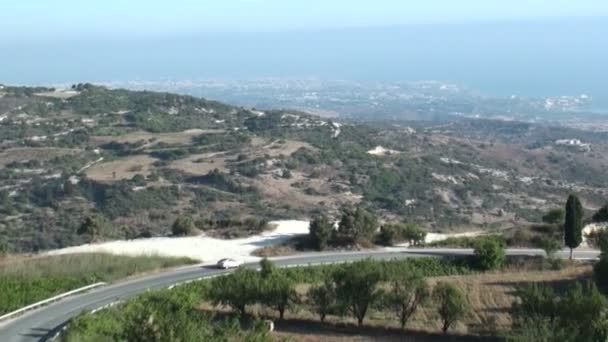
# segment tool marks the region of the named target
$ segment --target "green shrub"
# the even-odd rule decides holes
[[[327,246],[330,241],[332,234],[333,230],[333,226],[329,220],[326,216],[320,216],[316,217],[310,222],[309,233],[310,240],[317,250],[324,250]]]
[[[178,217],[174,222],[172,226],[172,235],[177,236],[185,236],[192,235],[194,232],[195,228],[194,223],[191,217]]]
[[[506,257],[504,246],[494,239],[480,239],[476,244],[474,251],[476,265],[482,270],[490,270],[495,269],[503,265]]]
[[[533,340],[544,341],[605,341],[608,333],[605,315],[608,305],[606,298],[600,294],[594,284],[590,283],[582,284],[578,282],[561,294],[555,291],[549,285],[530,285],[519,289],[518,294],[520,302],[513,307],[514,325],[514,335],[510,340],[517,341],[522,341],[524,337],[534,336]]]
[[[555,238],[544,236],[542,236],[537,242],[537,246],[539,247],[545,251],[547,257],[552,257],[554,253],[561,249],[563,245],[562,245],[561,241]]]
[[[565,217],[565,210],[561,208],[556,208],[551,210],[541,218],[544,223],[551,224],[563,224]]]
[[[592,218],[593,222],[608,222],[608,204],[606,204],[594,214]]]

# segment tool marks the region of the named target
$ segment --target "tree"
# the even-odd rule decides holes
[[[560,208],[554,208],[556,209],[552,209],[545,214],[542,218],[542,222],[549,224],[562,224],[564,221],[565,217],[565,213],[564,209]]]
[[[329,279],[327,279],[321,284],[317,285],[310,288],[307,294],[308,296],[308,304],[312,307],[314,312],[318,314],[322,323],[329,312],[330,312],[335,304],[336,300],[336,294],[333,282]]]
[[[578,247],[582,241],[582,232],[583,226],[582,221],[583,211],[581,201],[574,195],[570,195],[567,201],[565,210],[564,239],[565,245],[570,248],[570,260],[572,260],[573,254],[573,249]]]
[[[380,232],[378,237],[378,241],[381,245],[388,246],[392,246],[394,243],[395,238],[397,234],[397,229],[392,225],[384,225],[380,228]]]
[[[598,262],[594,264],[593,269],[593,277],[594,281],[598,288],[600,288],[604,293],[608,292],[608,258],[603,252]]]
[[[495,269],[501,266],[504,262],[506,257],[503,245],[497,240],[492,238],[483,238],[477,242],[474,250],[475,258],[478,267],[483,270],[490,270]]]
[[[333,229],[333,225],[332,225],[327,217],[323,215],[317,217],[312,220],[309,226],[309,235],[312,243],[317,250],[324,250],[327,246],[331,238],[332,233]]]
[[[262,294],[261,299],[264,303],[264,304],[277,310],[281,321],[284,317],[284,314],[287,308],[297,301],[297,294],[295,290],[295,285],[294,281],[282,273],[275,272],[270,274],[267,278],[263,278],[262,285]]]
[[[369,307],[379,299],[381,292],[376,288],[381,279],[380,273],[376,265],[370,260],[364,260],[345,265],[337,270],[332,275],[334,280],[338,303],[352,314],[357,320],[359,325],[362,325],[364,319],[367,313]]]
[[[578,282],[563,292],[557,293],[549,285],[530,285],[519,290],[518,295],[520,299],[519,304],[515,304],[513,308],[514,326],[519,332],[513,340],[566,341],[605,341],[607,337],[606,309],[608,309],[608,302],[592,283],[583,283]],[[525,340],[521,335],[528,336]]]
[[[94,242],[99,238],[103,229],[103,223],[99,217],[93,216],[89,216],[85,218],[85,219],[78,229],[77,232],[78,235],[86,235],[90,236],[90,241]]]
[[[429,291],[423,277],[415,274],[409,274],[401,277],[400,279],[393,281],[391,291],[387,294],[386,303],[397,315],[403,330],[409,320],[416,311],[419,305],[426,301],[429,296]]]
[[[268,278],[273,274],[274,274],[275,268],[274,264],[269,260],[267,259],[269,258],[264,257],[264,258],[260,260],[260,274],[263,279]]]
[[[586,236],[589,246],[600,249],[602,252],[602,254],[608,253],[608,229],[597,229],[592,231],[588,234]]]
[[[440,282],[435,287],[432,294],[433,298],[437,305],[437,310],[442,322],[442,330],[445,334],[453,324],[467,315],[470,309],[465,297],[461,290],[451,284],[444,282]]]
[[[338,228],[338,233],[344,238],[351,241],[355,241],[359,239],[371,239],[377,229],[378,225],[376,217],[372,214],[358,206],[355,210],[349,209],[344,209],[342,215]]]
[[[246,306],[253,304],[260,298],[260,276],[256,271],[240,267],[234,272],[228,275],[216,278],[212,280],[209,292],[209,297],[215,305],[225,305],[229,306],[234,310],[238,312],[243,319],[246,314]]]
[[[594,222],[608,222],[608,203],[601,208],[593,215],[592,220]]]
[[[401,230],[401,238],[408,241],[410,246],[418,246],[425,242],[426,232],[417,226],[413,224],[408,224]]]
[[[545,252],[547,257],[552,257],[554,253],[558,251],[562,246],[561,241],[555,238],[551,237],[543,236],[538,241],[538,247],[542,248]]]
[[[172,235],[177,236],[185,236],[190,235],[194,232],[195,227],[194,223],[191,217],[178,217],[174,222],[172,226]]]

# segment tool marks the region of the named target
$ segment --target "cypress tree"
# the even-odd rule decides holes
[[[570,260],[572,260],[573,253],[573,249],[578,247],[582,241],[582,232],[583,226],[582,221],[583,211],[581,203],[577,196],[573,195],[570,195],[567,201],[565,210],[564,239],[565,245],[570,248]]]

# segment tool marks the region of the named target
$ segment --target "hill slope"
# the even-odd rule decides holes
[[[509,122],[464,120],[454,122],[342,124],[297,111],[282,110],[262,112],[192,97],[164,93],[127,91],[82,84],[65,91],[42,88],[7,87],[0,89],[0,224],[3,248],[12,251],[33,251],[83,243],[87,237],[76,234],[85,216],[98,215],[104,226],[97,239],[167,235],[176,216],[192,215],[199,230],[229,235],[250,234],[256,229],[223,229],[249,217],[269,219],[304,218],[320,212],[334,214],[345,205],[362,205],[376,211],[383,219],[415,222],[433,230],[502,228],[538,220],[544,211],[561,203],[569,191],[580,193],[589,209],[601,205],[606,197],[607,136],[603,134]],[[558,139],[579,139],[589,147],[556,144]]]

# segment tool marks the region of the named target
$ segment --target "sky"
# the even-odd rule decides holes
[[[80,36],[93,34],[130,36],[214,32],[235,32],[302,30],[315,30],[331,28],[375,27],[456,22],[511,20],[545,17],[565,17],[608,16],[608,1],[604,0],[402,0],[174,0],[170,1],[146,0],[21,0],[17,1],[4,1],[0,6],[0,37],[13,40],[38,39]]]
[[[436,80],[466,85],[487,94],[541,96],[590,94],[608,108],[607,68],[608,52],[608,0],[174,0],[170,1],[144,0],[0,0],[0,83],[19,84],[35,84],[172,79],[249,79],[271,77],[339,79],[377,82]]]

